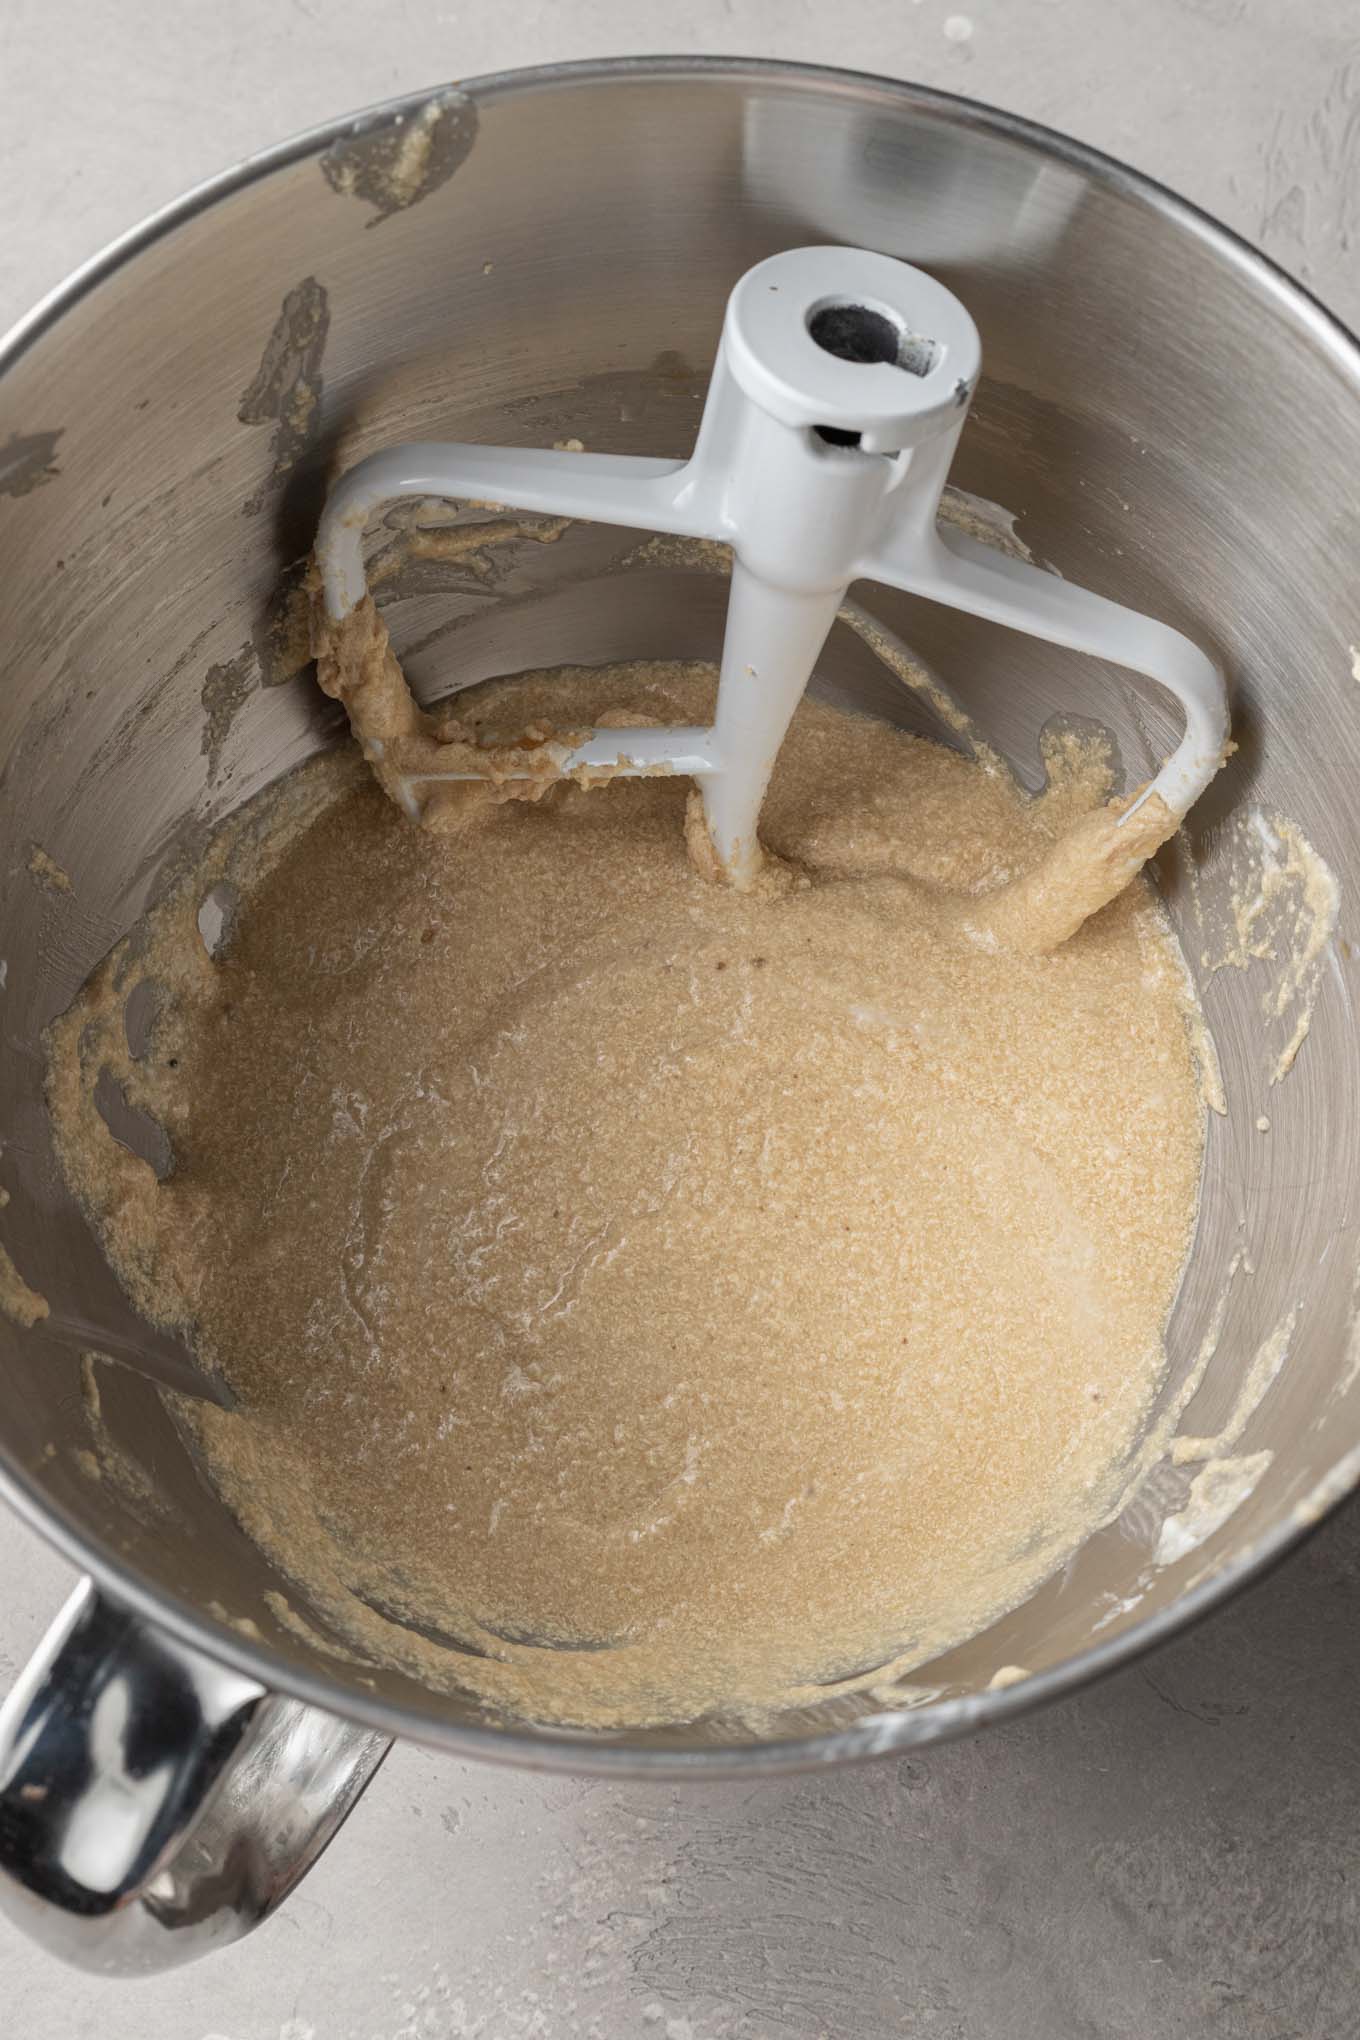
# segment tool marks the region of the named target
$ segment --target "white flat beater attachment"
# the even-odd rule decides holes
[[[411,443],[362,460],[330,493],[316,544],[329,620],[339,624],[367,595],[362,543],[366,520],[397,496],[446,497],[723,542],[735,556],[715,720],[711,727],[598,729],[559,760],[563,774],[585,766],[640,772],[666,767],[699,783],[713,849],[728,876],[739,885],[758,866],[757,819],[778,750],[849,584],[860,577],[887,584],[1129,669],[1167,689],[1184,710],[1185,735],[1141,797],[1156,792],[1179,818],[1220,765],[1229,728],[1225,681],[1213,661],[1181,632],[937,525],[937,508],[980,371],[980,342],[972,319],[957,299],[930,276],[894,258],[834,246],[782,252],[751,269],[733,289],[694,453],[688,461],[444,443]]]

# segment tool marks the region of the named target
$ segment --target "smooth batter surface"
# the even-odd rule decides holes
[[[191,1411],[214,1480],[345,1650],[535,1718],[604,1724],[680,1719],[736,1705],[763,1711],[934,1653],[1016,1602],[1082,1540],[1110,1504],[1163,1367],[1162,1335],[1193,1225],[1202,1129],[1179,964],[1149,893],[1134,885],[1051,954],[1015,953],[967,932],[982,899],[1041,869],[1108,787],[1059,746],[1055,790],[1035,803],[959,755],[809,702],[796,715],[761,823],[764,840],[793,876],[777,895],[741,895],[697,877],[682,842],[686,783],[655,778],[471,809],[452,836],[414,829],[349,760],[324,760],[254,807],[137,939],[114,954],[54,1034],[52,1098],[70,1170],[136,1300],[194,1335],[239,1395],[239,1412]],[[652,720],[706,720],[713,678],[701,668],[566,672],[494,685],[459,704],[473,726],[586,726],[624,707]],[[168,1130],[177,1165],[163,1183],[107,1136],[90,1096],[104,1067]],[[200,898],[226,876],[241,894],[221,958],[210,960],[194,921]],[[146,978],[163,988],[146,1054],[130,1058],[122,1032],[126,995]]]

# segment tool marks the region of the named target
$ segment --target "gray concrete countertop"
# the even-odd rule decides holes
[[[280,1916],[238,1948],[197,1968],[137,1986],[78,1977],[0,1927],[0,2031],[7,2040],[813,2040],[1197,2040],[1351,2040],[1360,2028],[1360,1514],[1351,1509],[1262,1586],[1178,1644],[1070,1703],[971,1744],[828,1776],[701,1789],[556,1779],[463,1766],[412,1747],[398,1748],[333,1849]],[[1001,104],[1094,142],[1171,184],[1265,247],[1354,324],[1360,317],[1360,16],[1355,0],[691,0],[507,0],[500,7],[448,0],[182,0],[7,0],[0,65],[0,325],[111,236],[197,180],[295,129],[392,93],[518,63],[633,51],[733,52],[840,63],[917,79]],[[19,1667],[66,1591],[68,1569],[8,1516],[0,1516],[0,1685]]]

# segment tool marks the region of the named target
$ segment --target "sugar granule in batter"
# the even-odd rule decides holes
[[[805,701],[782,750],[761,825],[765,843],[803,881],[768,897],[702,884],[685,857],[683,780],[550,787],[536,803],[472,802],[453,838],[412,828],[348,760],[323,759],[253,805],[140,936],[114,953],[52,1037],[52,1099],[67,1165],[133,1298],[157,1318],[187,1326],[241,1406],[185,1405],[214,1481],[246,1526],[355,1660],[393,1664],[519,1717],[611,1726],[782,1706],[883,1679],[882,1665],[924,1660],[1018,1602],[1080,1543],[1111,1503],[1163,1369],[1162,1333],[1191,1236],[1202,1117],[1176,956],[1151,894],[1135,884],[1051,953],[1009,953],[961,924],[1042,867],[1108,789],[1077,772],[1035,802],[950,751]],[[568,672],[498,683],[461,699],[468,728],[589,727],[622,701],[649,720],[705,721],[712,673],[669,667]],[[168,1129],[177,1165],[164,1182],[108,1137],[90,1096],[103,1066]],[[242,891],[227,946],[211,961],[194,925],[202,893],[227,876]],[[148,1053],[134,1062],[121,1029],[126,996],[147,977],[165,988]]]

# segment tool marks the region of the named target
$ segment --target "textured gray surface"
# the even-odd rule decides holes
[[[904,1763],[819,1778],[704,1790],[610,1785],[468,1769],[408,1747],[397,1751],[334,1850],[284,1913],[252,1941],[205,1967],[142,1986],[99,1985],[68,1974],[0,1929],[0,2030],[21,2040],[502,2040],[638,2034],[664,2040],[882,2040],[905,2033],[940,2040],[1343,2040],[1360,2030],[1360,1713],[1360,1517],[1354,1510],[1250,1597],[1148,1664],[1004,1734]],[[1352,0],[1140,0],[845,0],[833,9],[794,0],[693,0],[683,13],[642,0],[569,0],[497,9],[401,0],[363,9],[355,0],[189,0],[174,16],[141,0],[81,0],[44,17],[33,0],[10,0],[0,81],[0,173],[8,201],[0,252],[0,321],[131,221],[201,176],[299,126],[388,93],[511,63],[636,49],[736,51],[839,62],[918,78],[1012,107],[1106,147],[1179,188],[1261,243],[1353,321],[1360,318],[1360,16]],[[8,1518],[0,1519],[0,1680],[22,1661],[65,1589],[65,1568]]]

